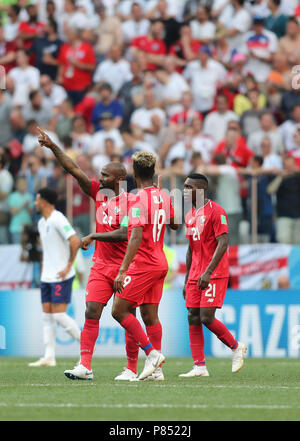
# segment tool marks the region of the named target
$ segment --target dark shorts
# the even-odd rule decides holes
[[[70,303],[71,299],[72,289],[72,285],[74,277],[61,282],[48,283],[46,282],[41,282],[41,299],[42,303],[50,302],[51,303]]]

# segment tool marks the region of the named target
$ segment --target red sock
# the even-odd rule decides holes
[[[202,324],[198,325],[189,325],[189,333],[190,345],[192,357],[194,361],[194,364],[200,366],[205,366],[204,347],[204,338]]]
[[[209,330],[215,334],[225,345],[232,349],[236,348],[238,343],[234,336],[233,336],[225,325],[221,322],[215,318],[211,324],[206,326]]]
[[[119,324],[132,335],[135,340],[137,345],[143,349],[146,355],[147,355],[153,350],[153,346],[138,320],[133,314],[130,314]]]
[[[153,325],[147,326],[146,327],[146,331],[149,338],[153,346],[153,348],[159,351],[161,351],[162,331],[162,327],[160,322],[157,323]]]
[[[99,331],[99,321],[97,320],[85,319],[84,327],[81,333],[80,344],[81,364],[87,368],[87,369],[91,370],[91,362],[93,354],[96,341],[98,337]]]
[[[126,329],[125,331],[125,341],[126,347],[127,361],[127,365],[126,367],[135,373],[137,373],[137,366],[138,360],[139,346],[137,345],[135,340],[131,334],[130,335]]]

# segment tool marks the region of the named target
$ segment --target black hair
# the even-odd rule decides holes
[[[188,175],[188,178],[195,180],[200,180],[205,181],[208,186],[208,179],[204,174],[196,173],[192,173]]]
[[[39,194],[41,198],[50,204],[55,206],[57,199],[57,192],[54,190],[48,187],[44,187],[37,192],[37,194]]]

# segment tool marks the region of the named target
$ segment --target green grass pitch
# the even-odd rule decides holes
[[[195,378],[179,378],[178,374],[191,369],[192,361],[188,358],[169,358],[164,365],[165,382],[117,382],[112,379],[120,372],[124,365],[124,359],[114,358],[94,358],[93,363],[94,381],[71,381],[64,376],[63,371],[72,368],[75,364],[73,359],[57,359],[57,367],[28,367],[27,363],[33,359],[2,357],[0,361],[0,421],[7,421],[178,421],[300,421],[300,359],[260,359],[246,358],[245,365],[238,374],[231,374],[231,359],[207,358],[207,365],[211,377]],[[139,362],[139,372],[144,362],[143,358]]]

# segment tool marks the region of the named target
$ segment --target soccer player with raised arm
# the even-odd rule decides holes
[[[227,289],[229,276],[229,269],[227,252],[228,242],[228,218],[224,209],[215,202],[207,199],[206,194],[209,181],[205,175],[195,173],[188,176],[184,184],[184,201],[192,207],[185,217],[189,247],[187,253],[187,273],[183,292],[188,312],[189,333],[190,345],[194,365],[191,371],[180,375],[180,377],[208,376],[204,353],[204,346],[203,325],[217,336],[222,342],[232,350],[232,372],[237,372],[242,368],[247,348],[245,344],[237,341],[224,324],[215,317],[216,309],[222,307]]]
[[[78,341],[80,340],[80,330],[74,319],[68,315],[66,311],[71,299],[72,289],[72,284],[75,274],[75,270],[73,264],[80,245],[80,240],[66,217],[60,212],[55,209],[57,197],[57,193],[53,190],[49,188],[43,188],[38,191],[35,202],[37,212],[42,215],[38,223],[38,228],[42,250],[41,295],[42,308],[43,336],[45,351],[44,356],[37,361],[29,363],[30,367],[45,366],[56,366],[55,354],[56,332],[56,323],[60,324],[72,337]]]
[[[114,284],[115,295],[112,312],[113,317],[118,321],[125,330],[135,341],[136,345],[143,349],[147,357],[144,368],[138,379],[143,380],[149,377],[158,369],[165,358],[161,351],[161,327],[158,316],[158,308],[162,294],[164,281],[168,270],[168,264],[163,249],[165,228],[168,223],[171,228],[177,230],[178,226],[175,220],[174,210],[169,196],[153,184],[153,178],[155,171],[156,157],[150,152],[139,152],[132,155],[134,176],[139,190],[136,200],[130,204],[128,219],[128,247]],[[135,309],[148,304],[148,313],[155,317],[156,322],[159,323],[160,331],[157,336],[156,346],[149,339],[135,315]]]
[[[81,246],[85,249],[97,238],[93,258],[94,264],[91,269],[86,289],[86,303],[85,320],[80,340],[80,362],[72,369],[64,372],[69,379],[93,380],[91,365],[95,344],[99,334],[99,322],[103,309],[113,294],[113,284],[126,251],[127,243],[127,227],[121,227],[122,216],[127,212],[127,202],[129,194],[121,190],[120,182],[125,180],[127,170],[120,162],[112,162],[103,167],[98,181],[89,178],[74,161],[65,154],[49,137],[46,133],[39,129],[40,133],[39,140],[40,145],[50,149],[64,169],[77,180],[83,192],[95,201],[96,209],[96,232],[89,235],[82,239]]]

